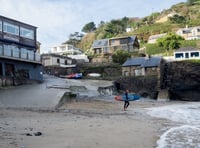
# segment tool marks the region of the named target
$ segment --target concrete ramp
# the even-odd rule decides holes
[[[56,106],[60,99],[66,91],[66,89],[61,89],[49,88],[48,89],[47,84],[50,85],[56,84],[57,85],[61,85],[63,84],[63,80],[59,80],[59,78],[49,77],[45,77],[44,83],[38,84],[34,84],[18,86],[10,88],[5,88],[0,90],[0,105],[4,107],[27,108],[53,108]]]
[[[55,109],[58,105],[62,98],[67,92],[71,92],[81,96],[90,97],[94,97],[99,95],[99,92],[97,91],[98,87],[101,87],[111,85],[112,83],[111,81],[95,80],[75,80],[59,78],[53,76],[45,75],[44,78],[44,82],[40,84],[34,84],[18,86],[10,88],[5,88],[0,90],[0,106],[6,107],[23,108],[53,108]]]

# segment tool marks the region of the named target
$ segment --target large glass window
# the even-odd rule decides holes
[[[34,37],[34,31],[33,30],[21,27],[20,28],[20,36],[23,37],[30,39],[32,39],[33,41]]]
[[[11,56],[12,50],[12,46],[10,45],[4,45],[4,55],[7,56]]]
[[[28,59],[30,60],[34,60],[34,51],[30,50],[27,50],[28,54]]]
[[[175,56],[175,58],[183,58],[183,53],[176,53]]]
[[[0,43],[0,55],[4,54],[3,53],[3,47]]]
[[[4,32],[16,35],[19,35],[19,26],[15,25],[5,22],[3,24],[3,30]]]
[[[17,46],[13,46],[12,48],[13,52],[13,57],[15,57],[19,58],[19,48]]]
[[[199,57],[199,52],[191,52],[191,57]]]
[[[0,21],[0,31],[2,31],[2,21]]]
[[[27,55],[28,51],[26,48],[21,48],[21,58],[26,59],[27,59]]]

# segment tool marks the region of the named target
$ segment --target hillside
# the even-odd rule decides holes
[[[89,49],[91,46],[94,40],[99,39],[115,37],[122,36],[126,36],[137,35],[138,39],[142,42],[140,43],[143,44],[147,42],[149,36],[155,34],[173,32],[177,30],[178,28],[182,28],[186,26],[186,25],[190,27],[195,26],[199,26],[200,24],[200,1],[198,0],[196,2],[191,5],[182,2],[172,6],[170,9],[164,10],[161,12],[155,12],[143,18],[136,18],[138,17],[129,18],[125,17],[121,19],[115,20],[111,20],[110,22],[106,23],[102,22],[97,28],[94,32],[88,33],[84,36],[80,42],[79,47],[85,51]],[[127,33],[126,30],[127,26],[133,29],[133,31]],[[171,14],[178,14],[175,16],[179,18],[177,18],[176,19],[174,15]],[[170,16],[173,19],[169,19]]]

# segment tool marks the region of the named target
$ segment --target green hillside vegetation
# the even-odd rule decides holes
[[[183,28],[187,25],[188,27],[199,26],[200,24],[200,0],[189,0],[185,3],[180,3],[173,5],[170,9],[164,10],[161,12],[155,12],[150,15],[143,18],[129,18],[125,17],[120,19],[114,19],[109,22],[105,22],[101,21],[98,25],[98,27],[94,26],[93,21],[85,25],[82,30],[86,30],[87,32],[82,38],[76,45],[77,46],[85,51],[89,51],[94,40],[106,38],[137,35],[140,42],[140,47],[146,47],[146,52],[149,54],[161,54],[161,53],[165,54],[166,50],[162,47],[157,44],[147,44],[148,39],[150,35],[153,35],[163,33],[168,33],[175,32],[179,28]],[[188,41],[182,40],[184,41],[180,41],[180,47],[185,47],[189,46],[196,47],[200,48],[200,41],[196,40],[192,41]],[[160,19],[172,13],[176,14],[174,16],[169,18],[168,21],[160,23],[155,23]],[[126,30],[127,27],[133,28],[133,31],[127,33]],[[88,29],[89,24],[93,27]],[[170,53],[170,49],[166,52]]]

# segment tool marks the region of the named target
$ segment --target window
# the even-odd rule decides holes
[[[175,58],[183,58],[183,53],[176,53],[175,56]]]
[[[0,31],[2,31],[2,21],[0,21]]]
[[[0,55],[4,54],[3,53],[3,47],[0,43]]]
[[[20,27],[20,36],[23,37],[30,39],[32,39],[33,41],[34,37],[34,31],[26,28]]]
[[[26,48],[22,48],[20,49],[21,51],[21,58],[26,59],[27,59],[28,50]]]
[[[3,30],[4,32],[16,35],[19,35],[19,26],[14,25],[6,22],[4,22],[3,25]]]
[[[199,57],[199,52],[191,52],[191,57]]]
[[[125,39],[120,39],[120,44],[128,44],[128,38],[123,38]]]
[[[60,59],[57,59],[57,63],[60,63]]]

